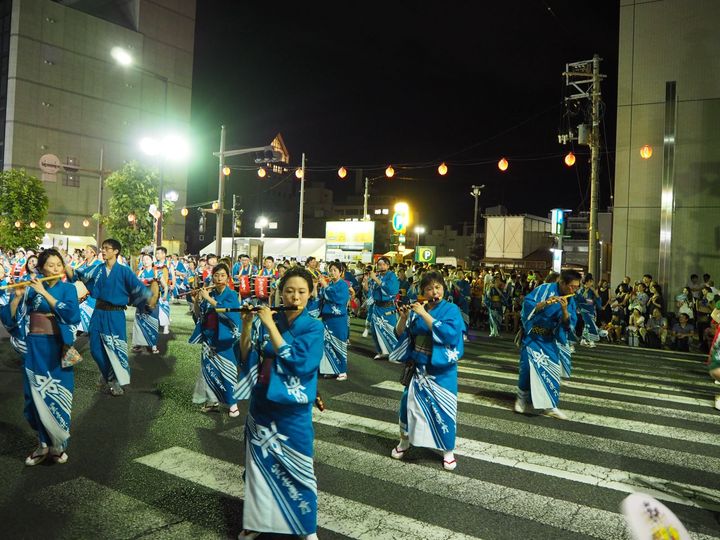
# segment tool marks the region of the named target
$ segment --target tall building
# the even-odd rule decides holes
[[[114,171],[133,158],[164,171],[164,192],[174,190],[179,194],[175,214],[166,221],[164,236],[172,250],[180,249],[184,236],[184,224],[180,211],[186,200],[187,166],[144,156],[139,149],[139,140],[144,137],[160,139],[170,134],[189,135],[196,0],[0,0],[0,122],[0,154],[4,168],[23,168],[42,179],[50,201],[49,220],[52,225],[48,232],[90,241],[96,230],[91,216],[96,213],[107,213],[110,194],[106,192],[99,205],[100,171]],[[128,67],[121,67],[111,55],[113,47],[123,47],[135,61]]]
[[[663,287],[665,299],[673,299],[687,282],[690,274],[710,273],[717,283],[720,276],[720,226],[717,219],[720,213],[720,68],[718,52],[720,48],[720,3],[716,0],[621,0],[620,21],[616,158],[612,260],[612,282],[614,286],[626,275],[638,280],[644,273],[651,273]],[[652,156],[645,160],[640,149],[646,145],[652,150]]]

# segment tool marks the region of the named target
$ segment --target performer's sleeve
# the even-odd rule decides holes
[[[127,267],[122,267],[128,269],[124,273],[125,287],[128,292],[129,300],[129,304],[137,307],[151,298],[152,294],[150,288],[145,286],[141,280]]]
[[[460,313],[460,309],[454,304],[449,304],[445,314],[441,318],[435,319],[432,325],[432,330],[433,342],[445,346],[453,346],[458,343],[458,339],[462,339],[462,333],[464,328],[464,324]]]
[[[323,299],[329,302],[340,305],[346,305],[349,300],[349,288],[345,282],[341,280],[338,283],[331,287],[325,287],[321,288]]]
[[[399,291],[399,281],[397,277],[394,273],[387,274],[385,279],[380,287],[381,292],[385,295],[391,297],[391,298],[397,295]]]
[[[5,328],[12,334],[15,329],[21,327],[24,319],[27,315],[28,298],[30,291],[35,292],[30,289],[27,289],[23,297],[20,301],[17,307],[16,312],[14,317],[12,316],[10,303],[12,300],[12,296],[8,303],[0,307],[0,320]]]
[[[540,286],[524,297],[521,313],[521,319],[525,332],[528,334],[533,325],[532,318],[537,315],[535,308],[539,302],[538,295],[539,297]]]
[[[76,325],[81,322],[79,304],[75,287],[63,287],[63,293],[61,298],[56,299],[57,301],[53,311],[59,322],[59,323],[69,325]]]
[[[309,376],[318,370],[323,353],[324,328],[322,322],[317,319],[311,319],[310,323],[301,328],[299,333],[292,343],[292,347],[286,343],[283,343],[277,352],[276,361],[280,363],[283,370],[301,378]]]

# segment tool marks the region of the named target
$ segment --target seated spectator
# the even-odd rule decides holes
[[[699,299],[701,295],[703,284],[700,280],[699,276],[696,274],[692,274],[689,281],[688,286],[689,289],[695,299]]]
[[[628,322],[627,331],[627,339],[628,345],[635,347],[639,346],[640,342],[640,329],[645,327],[645,318],[642,313],[640,305],[636,305],[633,309]]]
[[[606,325],[612,318],[612,314],[611,301],[609,295],[609,284],[607,280],[601,280],[598,292],[601,304],[601,306],[598,312],[597,317],[598,325],[602,327]]]
[[[642,305],[642,311],[643,313],[647,311],[647,305],[649,301],[650,297],[647,293],[646,285],[642,282],[636,285],[636,291],[635,300]]]
[[[695,333],[695,328],[686,313],[680,313],[678,318],[679,320],[673,326],[670,334],[672,341],[672,346],[674,350],[685,352],[689,352],[690,342]]]
[[[649,290],[650,292],[650,297],[647,306],[647,312],[651,313],[655,308],[659,309],[662,314],[665,310],[664,301],[662,294],[662,289],[659,284],[653,282],[650,286]]]
[[[604,329],[608,332],[607,336],[610,343],[617,343],[622,341],[624,332],[626,325],[626,316],[625,309],[616,300],[612,304],[612,313],[611,320],[605,325]]]
[[[689,319],[694,319],[694,314],[695,302],[689,287],[684,287],[681,294],[676,297],[676,310],[678,314],[683,313],[687,315]]]
[[[645,323],[645,327],[640,329],[640,334],[646,345],[651,348],[664,348],[666,344],[668,332],[668,322],[666,318],[662,316],[662,312],[659,308],[655,307],[652,312],[652,314]]]

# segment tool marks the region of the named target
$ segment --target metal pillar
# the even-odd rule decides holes
[[[298,239],[297,260],[300,261],[301,251],[301,247],[303,235],[303,229],[304,195],[305,171],[305,153],[302,154],[301,171],[301,178],[300,201],[299,216],[298,235]]]
[[[222,257],[223,220],[224,212],[224,199],[225,177],[223,170],[225,165],[225,141],[226,133],[225,126],[222,124],[221,129],[219,157],[218,197],[218,207],[216,215],[216,242],[215,253],[218,257]]]
[[[600,85],[600,59],[599,55],[594,55],[592,63],[592,88],[591,92],[592,114],[591,149],[591,189],[588,251],[588,272],[592,274],[597,281],[599,279],[598,250],[599,235],[598,228],[598,203],[600,144],[600,98],[601,94]]]

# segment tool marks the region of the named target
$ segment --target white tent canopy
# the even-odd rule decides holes
[[[266,237],[263,241],[263,255],[278,258],[284,258],[298,257],[298,238],[270,238]],[[320,259],[325,259],[326,241],[324,238],[303,238],[300,248],[299,260],[304,260],[310,256]],[[251,240],[260,241],[260,238],[253,238],[243,237],[241,238],[235,238],[236,254],[249,253],[247,247]],[[222,238],[222,253],[225,255],[232,253],[232,239],[228,237]],[[206,255],[209,253],[215,253],[215,243],[214,241],[200,250],[200,255]]]

